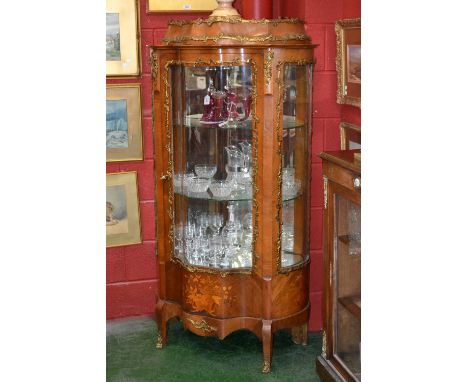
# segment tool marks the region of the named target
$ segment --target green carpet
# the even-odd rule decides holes
[[[221,340],[211,337],[200,337],[184,329],[179,322],[170,324],[168,332],[168,345],[163,349],[155,348],[156,326],[151,318],[133,318],[107,322],[107,382],[134,382],[152,381],[171,382],[175,381],[194,382],[263,382],[298,382],[303,381],[316,382],[320,381],[315,371],[315,359],[321,350],[321,335],[317,333],[309,333],[309,344],[305,346],[292,344],[290,333],[282,331],[275,333],[271,374],[262,374],[262,350],[261,343],[253,333],[246,331],[238,331]]]

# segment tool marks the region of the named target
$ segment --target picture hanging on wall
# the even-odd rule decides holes
[[[217,0],[148,0],[148,12],[189,12],[212,11],[217,8]]]
[[[335,29],[337,37],[337,53],[336,64],[338,81],[337,102],[340,104],[348,104],[359,107],[361,106],[361,21],[358,17],[357,19],[352,19],[338,20],[335,25]]]
[[[343,150],[348,150],[361,149],[361,130],[359,126],[345,122],[341,122],[339,126],[340,128],[340,138],[341,142],[340,149]]]
[[[106,0],[106,76],[135,76],[140,73],[139,62],[138,19],[138,12],[137,7],[138,1],[134,0]]]
[[[106,90],[106,158],[107,162],[113,162],[139,160],[143,160],[142,129],[141,106],[141,88],[140,84],[121,84],[117,85],[107,85]]]
[[[139,210],[139,203],[137,189],[137,172],[122,172],[120,173],[109,173],[106,177],[106,246],[111,247],[142,243],[141,242],[140,215]]]

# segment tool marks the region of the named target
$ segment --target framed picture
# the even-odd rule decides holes
[[[335,25],[335,29],[337,37],[337,53],[336,64],[338,81],[337,102],[340,104],[348,104],[359,107],[361,106],[361,23],[360,18],[354,19],[338,20]]]
[[[341,150],[346,150],[361,149],[361,130],[359,126],[345,122],[341,122],[339,126],[340,128]]]
[[[113,162],[139,160],[143,160],[142,129],[141,104],[141,88],[140,84],[121,84],[117,85],[107,85],[106,90],[106,158],[107,162]]]
[[[148,0],[148,12],[210,12],[217,8],[218,5],[216,0]]]
[[[111,247],[141,243],[139,203],[137,189],[137,172],[122,172],[120,173],[109,173],[106,177],[106,246]]]
[[[138,21],[138,0],[106,0],[106,76],[135,76],[140,73],[139,62],[139,44]]]

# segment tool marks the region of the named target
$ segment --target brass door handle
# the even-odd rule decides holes
[[[171,177],[171,173],[168,171],[167,170],[166,174],[163,175],[159,178],[164,181],[170,179]]]

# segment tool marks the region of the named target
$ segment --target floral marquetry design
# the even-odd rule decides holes
[[[185,276],[184,289],[185,301],[190,305],[193,312],[205,312],[211,315],[216,315],[219,311],[221,306],[231,306],[236,303],[237,299],[232,285],[221,285],[216,279],[216,281],[210,278],[207,278],[200,274],[188,274]]]

